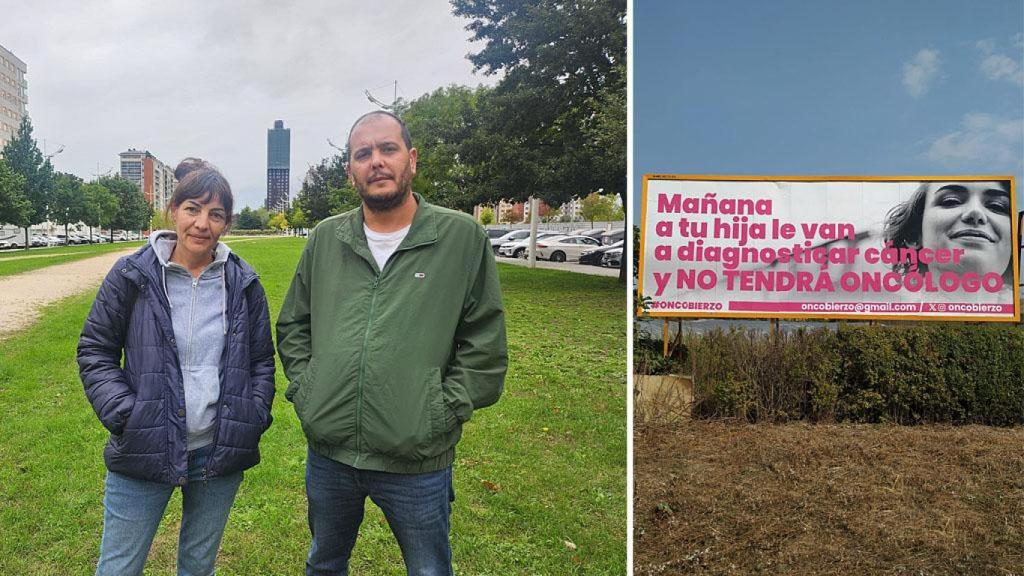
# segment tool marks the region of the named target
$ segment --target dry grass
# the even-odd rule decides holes
[[[669,426],[637,426],[635,438],[635,567],[637,576],[660,574],[1024,574],[1024,429],[932,426],[902,427],[879,425],[753,425],[732,421],[681,420]]]
[[[672,375],[656,375],[634,374],[634,420],[641,425],[648,425],[658,423],[672,423],[691,416],[694,399],[694,394],[692,378],[688,376]]]

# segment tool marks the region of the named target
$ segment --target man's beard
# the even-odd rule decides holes
[[[396,191],[385,194],[370,195],[366,190],[367,186],[356,186],[357,191],[364,205],[370,210],[377,213],[381,213],[390,211],[400,206],[411,192],[411,176],[407,171],[397,183]]]

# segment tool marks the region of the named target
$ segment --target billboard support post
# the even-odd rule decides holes
[[[669,355],[669,319],[665,317],[663,327],[663,357],[667,358]]]

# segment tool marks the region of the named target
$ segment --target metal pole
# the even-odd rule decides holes
[[[529,268],[536,268],[536,248],[538,224],[539,200],[534,197],[529,197],[530,215],[530,235],[528,245]]]
[[[663,327],[663,357],[669,357],[669,319],[665,317]]]

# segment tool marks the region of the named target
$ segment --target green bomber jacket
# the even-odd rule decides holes
[[[312,451],[359,469],[404,473],[431,472],[451,465],[463,425],[475,410],[495,403],[501,393],[508,363],[503,307],[495,260],[489,242],[481,227],[468,215],[429,204],[416,193],[418,205],[408,234],[380,271],[366,243],[361,207],[324,220],[311,232],[276,323],[278,350],[289,384],[284,396],[292,402]]]

